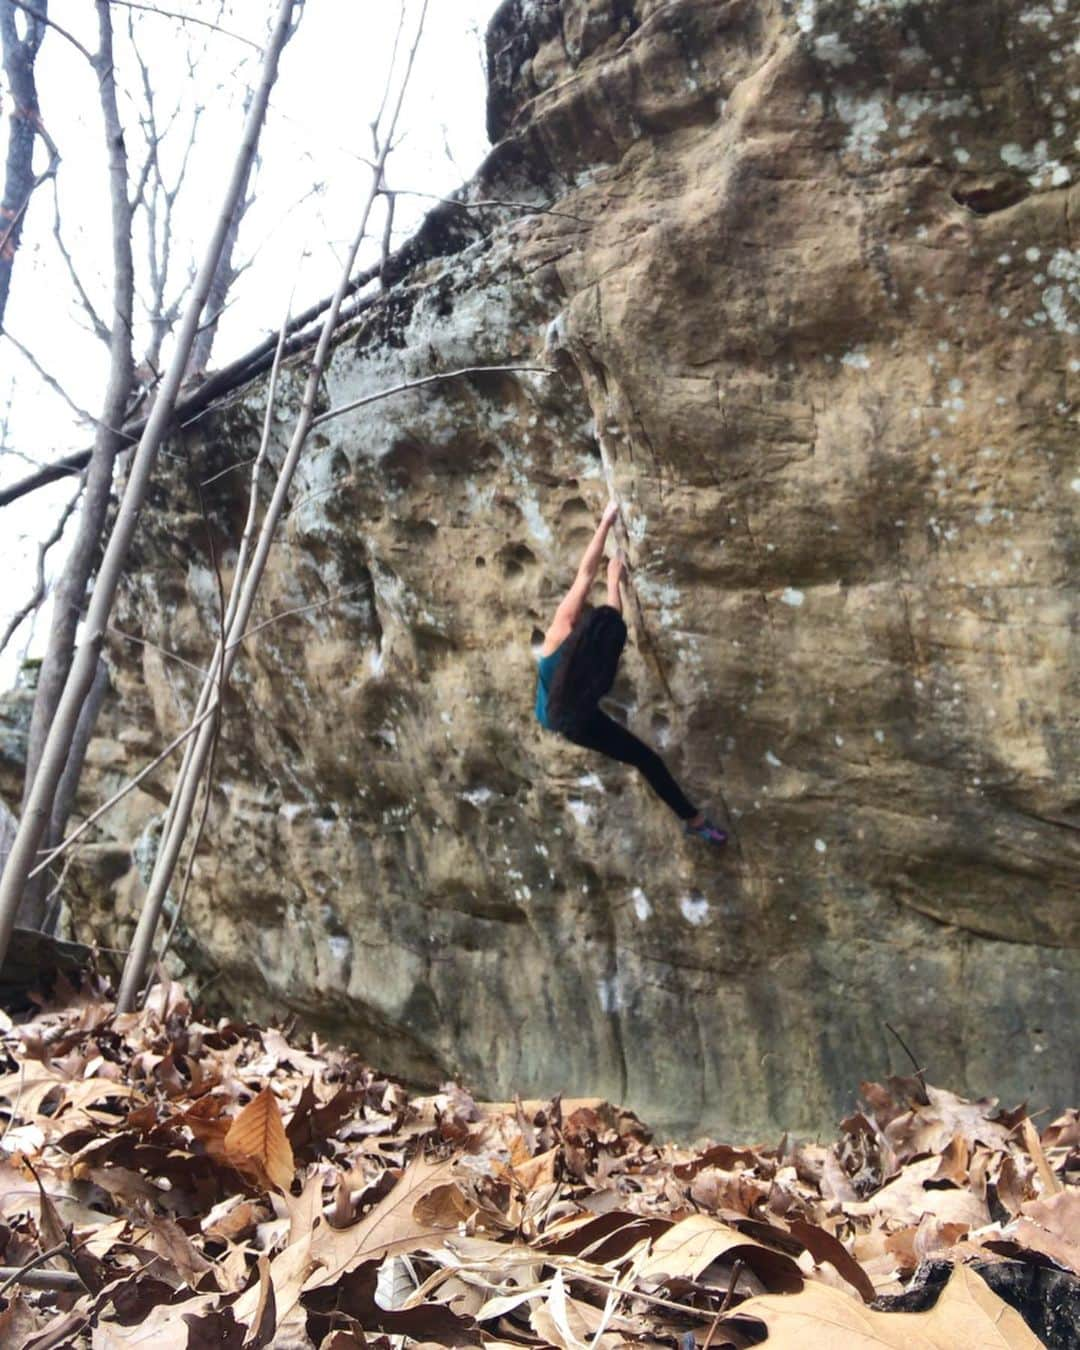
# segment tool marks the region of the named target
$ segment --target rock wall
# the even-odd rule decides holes
[[[326,423],[310,444],[261,600],[261,617],[294,610],[248,640],[229,703],[207,830],[181,928],[180,954],[219,1000],[264,1016],[293,1013],[415,1080],[457,1074],[486,1095],[592,1092],[625,1101],[671,1132],[812,1130],[847,1105],[859,1078],[905,1066],[884,1025],[897,1026],[937,1081],[1046,1106],[1080,1096],[1075,1030],[1080,1014],[1073,614],[1078,281],[1075,12],[1065,2],[834,0],[507,0],[489,31],[491,157],[456,207],[440,208],[393,266],[393,284],[337,342],[324,393],[328,408],[428,372],[484,363],[549,362],[558,373],[472,376],[399,396]],[[266,390],[251,386],[174,442],[145,517],[117,624],[152,645],[113,641],[113,699],[87,793],[99,794],[179,730],[197,686],[213,638],[218,598],[193,482],[251,457]],[[533,652],[606,496],[606,474],[625,507],[637,604],[614,706],[733,833],[726,857],[687,840],[635,776],[541,732],[532,720]],[[119,814],[80,864],[74,934],[125,946],[168,779]],[[240,466],[209,489],[215,547],[229,573],[245,511],[247,470]],[[295,369],[277,425],[284,441],[302,370]]]

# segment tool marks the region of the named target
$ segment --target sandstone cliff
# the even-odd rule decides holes
[[[559,373],[476,377],[403,396],[328,423],[310,448],[263,596],[263,616],[297,610],[251,638],[230,700],[211,811],[179,950],[223,1002],[266,1016],[292,1010],[390,1070],[426,1081],[454,1072],[483,1094],[586,1092],[625,1101],[671,1132],[812,1129],[844,1108],[850,1085],[900,1063],[883,1023],[901,1028],[938,1081],[1052,1105],[1080,1094],[1075,704],[1069,705],[1078,333],[1076,25],[1065,1],[507,0],[489,31],[491,157],[462,199],[515,205],[439,209],[395,265],[392,286],[338,342],[325,390],[327,407],[437,368],[545,357]],[[542,734],[532,720],[533,651],[606,494],[606,472],[624,504],[639,603],[615,704],[734,834],[725,858],[683,840],[665,811],[628,772]],[[175,441],[144,520],[118,625],[198,666],[208,659],[217,595],[193,482],[250,458],[266,389],[251,386]],[[114,691],[88,791],[99,794],[179,730],[197,684],[189,667],[119,638],[111,652]],[[80,864],[74,934],[124,946],[161,807],[158,788],[117,815]],[[213,483],[212,524],[226,569],[235,555],[247,488],[243,468]]]

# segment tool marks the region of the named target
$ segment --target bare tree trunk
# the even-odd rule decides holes
[[[132,250],[132,210],[128,195],[128,167],[123,130],[117,105],[110,6],[106,0],[97,0],[99,47],[94,59],[108,155],[113,265],[113,310],[110,331],[108,383],[88,471],[85,493],[76,536],[55,593],[48,643],[39,680],[29,734],[23,808],[25,812],[46,741],[70,671],[78,624],[85,602],[86,590],[100,550],[108,513],[115,458],[124,441],[117,431],[133,393],[132,323],[134,294],[134,268]],[[18,919],[29,928],[41,924],[49,877],[45,873],[27,883]],[[49,823],[40,842],[49,850],[62,838],[65,822],[53,801],[47,805]]]
[[[39,0],[39,16],[24,14],[27,36],[20,40],[15,20],[16,8],[7,0],[0,0],[0,38],[2,42],[4,67],[12,99],[3,199],[0,205],[0,331],[3,327],[15,255],[19,245],[26,211],[31,195],[42,179],[35,178],[33,167],[34,146],[41,125],[35,77],[35,60],[46,30],[47,0]],[[50,170],[55,172],[55,149],[51,146],[53,162]]]
[[[282,50],[290,34],[295,0],[282,0],[266,50],[260,83],[255,95],[222,204],[177,335],[174,351],[131,465],[127,486],[98,572],[85,623],[85,635],[76,653],[42,751],[38,768],[0,884],[0,963],[5,955],[15,923],[16,914],[43,835],[50,822],[56,790],[66,765],[84,701],[93,683],[124,562],[150,482],[159,448],[167,432],[201,314],[215,273],[224,239],[257,145]],[[107,8],[106,0],[99,0],[99,8]]]
[[[55,794],[53,814],[48,834],[50,840],[60,841],[74,801],[87,751],[101,706],[109,685],[108,670],[104,662],[100,660],[89,692],[83,704],[65,766]],[[59,901],[51,905],[46,897],[43,915],[39,925],[48,933],[55,933],[60,910]],[[40,874],[42,879],[48,878],[50,873],[46,871]],[[36,876],[28,884],[28,888],[37,881]],[[66,872],[66,863],[61,876]]]
[[[233,268],[232,261],[242,220],[250,204],[248,193],[251,172],[255,166],[253,161],[227,232],[218,268],[215,274],[202,318],[202,325],[196,337],[188,369],[188,375],[203,375],[208,366],[220,319],[228,294],[238,274]]]

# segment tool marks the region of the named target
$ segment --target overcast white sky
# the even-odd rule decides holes
[[[307,0],[299,27],[286,50],[263,134],[255,203],[244,222],[238,257],[255,259],[236,286],[215,346],[212,367],[243,351],[279,325],[294,285],[297,309],[332,291],[369,182],[370,125],[379,103],[399,15],[396,0]],[[129,18],[150,74],[160,123],[177,114],[162,149],[169,176],[180,163],[195,106],[203,109],[178,208],[173,249],[175,288],[201,253],[212,210],[220,197],[239,137],[244,91],[257,77],[259,53],[233,38],[163,16],[113,7],[122,108],[132,175],[141,163],[136,103],[141,97],[127,36]],[[486,152],[483,32],[498,0],[432,0],[403,118],[406,134],[388,169],[389,186],[445,196],[471,173]],[[55,31],[48,32],[37,60],[37,77],[43,120],[63,155],[57,185],[65,241],[98,311],[107,317],[110,276],[108,245],[109,209],[101,125],[94,78],[84,57]],[[33,198],[15,267],[5,326],[56,377],[76,404],[96,414],[102,398],[107,353],[90,331],[52,237],[53,196],[47,184]],[[14,480],[67,451],[88,446],[93,436],[4,338],[0,337],[0,419],[6,412],[8,453],[0,455],[0,483]],[[37,541],[48,533],[73,488],[68,479],[0,511],[0,634],[33,588]],[[261,45],[279,0],[234,0],[219,22]],[[92,49],[96,47],[96,21],[91,0],[50,0],[49,15]],[[23,653],[38,654],[47,621],[43,612],[32,635],[26,623],[0,658],[0,689],[10,686]],[[395,236],[409,234],[432,202],[401,196],[395,214]],[[219,0],[159,0],[169,10],[217,20]],[[145,242],[140,238],[135,259],[146,289]],[[0,134],[6,147],[8,95],[4,87]],[[410,35],[420,0],[406,0]],[[145,346],[145,324],[137,330],[137,356]],[[51,553],[49,572],[54,575],[63,550]]]

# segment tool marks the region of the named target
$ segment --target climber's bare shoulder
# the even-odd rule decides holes
[[[563,614],[560,607],[546,633],[540,652],[541,658],[551,655],[562,643],[568,637],[574,626],[573,621]]]
[[[541,651],[541,657],[551,655],[571,633],[582,614],[591,579],[579,574],[557,608],[551,623],[546,633]]]

